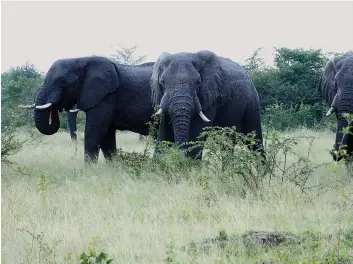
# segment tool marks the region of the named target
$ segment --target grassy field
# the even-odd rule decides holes
[[[109,167],[101,156],[99,164],[91,167],[83,167],[83,134],[79,134],[79,141],[77,153],[67,133],[58,133],[46,138],[38,145],[28,144],[17,154],[10,159],[17,163],[11,166],[2,164],[2,263],[79,263],[78,256],[82,251],[88,253],[88,247],[94,247],[97,254],[104,250],[114,263],[353,263],[353,177],[348,174],[343,164],[337,165],[331,164],[315,169],[309,180],[310,185],[323,187],[308,189],[305,194],[288,183],[263,187],[261,197],[242,194],[233,182],[219,184],[217,178],[213,174],[208,177],[209,185],[200,184],[200,175],[207,172],[197,169],[188,172],[188,177],[182,177],[177,181],[169,181],[170,177],[148,172],[137,179],[117,165]],[[267,231],[292,234],[306,238],[301,244],[283,245],[276,247],[248,247],[238,238],[249,231]],[[293,132],[292,136],[302,134],[316,136],[312,148],[313,165],[332,161],[327,152],[334,142],[334,134],[326,132],[315,132],[303,129]],[[131,133],[118,133],[118,145],[124,150],[142,151],[144,147],[138,140],[138,135]],[[211,238],[217,238],[230,243],[209,243],[209,248],[202,247],[204,241]],[[306,153],[309,144],[303,142],[295,146],[296,153]],[[231,188],[234,184],[234,192],[222,191]],[[289,156],[287,163],[293,162],[294,157]]]

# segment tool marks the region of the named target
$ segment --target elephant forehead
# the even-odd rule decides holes
[[[176,61],[172,61],[169,66],[168,69],[169,73],[175,76],[175,78],[177,74],[188,74],[189,76],[191,75],[189,74],[196,73],[196,71],[190,61],[186,61],[182,60],[183,61],[178,60]]]
[[[178,53],[171,55],[173,59],[190,59],[193,55],[192,53],[184,52],[180,52],[182,53]]]
[[[194,54],[188,53],[179,53],[177,54],[171,55],[170,60],[171,63],[174,64],[182,65],[191,64],[195,61],[195,57]]]

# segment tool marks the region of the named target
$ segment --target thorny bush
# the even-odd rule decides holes
[[[290,184],[303,192],[313,188],[321,189],[321,185],[310,185],[310,179],[315,169],[326,164],[315,165],[312,161],[312,145],[315,138],[306,136],[289,136],[275,131],[271,131],[264,134],[264,146],[266,159],[263,159],[259,152],[250,151],[252,145],[256,143],[255,134],[244,135],[236,131],[236,127],[209,127],[204,129],[197,142],[189,142],[190,148],[204,148],[202,161],[186,158],[183,152],[179,151],[175,144],[168,142],[161,142],[158,147],[162,155],[151,157],[156,141],[156,126],[159,122],[155,120],[150,123],[150,135],[146,141],[145,149],[142,153],[134,152],[129,153],[119,150],[118,155],[119,166],[121,166],[140,179],[146,175],[158,176],[169,181],[178,182],[182,179],[194,179],[204,186],[209,186],[212,181],[222,184],[222,190],[230,194],[240,191],[244,194],[248,193],[259,194],[265,185],[272,187],[279,187]],[[299,150],[301,145],[308,148],[303,155]]]

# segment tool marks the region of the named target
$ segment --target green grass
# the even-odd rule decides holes
[[[29,144],[11,158],[17,165],[2,165],[2,263],[79,263],[79,256],[92,242],[98,254],[103,250],[114,263],[353,263],[353,177],[347,173],[345,166],[332,164],[316,169],[309,179],[310,184],[323,187],[309,189],[305,194],[288,183],[270,186],[264,185],[260,199],[251,194],[243,195],[238,189],[239,181],[234,186],[234,192],[225,191],[226,186],[233,188],[232,182],[220,184],[216,175],[199,168],[191,169],[188,175],[179,175],[179,181],[170,181],[170,175],[156,174],[146,170],[140,178],[133,177],[118,164],[109,167],[100,155],[99,164],[95,166],[83,167],[83,134],[78,134],[79,140],[77,154],[68,133],[58,133],[49,137],[43,137],[43,142],[37,145]],[[306,239],[299,245],[285,245],[273,248],[248,248],[239,240],[220,247],[213,243],[207,251],[201,247],[204,240],[217,237],[222,229],[227,236],[240,237],[248,231],[274,231],[282,233],[292,233]],[[334,133],[318,132],[302,129],[291,133],[291,137],[302,134],[316,137],[312,147],[314,165],[331,161],[328,151],[334,141]],[[138,142],[138,135],[131,133],[117,133],[117,145],[126,151],[143,151],[143,142]],[[295,146],[296,153],[306,153],[308,143],[303,142]],[[209,181],[209,185],[200,184],[200,178]],[[288,156],[288,165],[295,160],[294,156]]]

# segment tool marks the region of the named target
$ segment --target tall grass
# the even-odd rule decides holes
[[[121,163],[106,164],[100,152],[99,165],[83,167],[83,134],[78,135],[79,140],[77,154],[68,133],[58,133],[49,137],[44,137],[40,145],[27,144],[10,159],[17,165],[2,164],[2,263],[78,263],[79,256],[92,242],[97,252],[104,251],[116,263],[258,263],[324,263],[337,263],[341,260],[351,264],[353,253],[349,243],[353,243],[353,179],[346,171],[344,166],[331,164],[331,158],[328,153],[335,138],[332,132],[318,132],[302,129],[286,134],[291,137],[302,135],[315,137],[313,142],[302,140],[292,147],[293,152],[289,153],[286,161],[288,166],[297,161],[296,154],[306,155],[310,146],[312,167],[324,163],[329,164],[314,169],[306,183],[309,188],[304,192],[289,181],[275,181],[271,184],[263,184],[260,197],[243,189],[243,182],[235,177],[221,181],[218,174],[199,165],[183,168],[181,163],[173,167],[173,162],[177,162],[176,156],[159,162],[162,168],[141,170],[138,176]],[[243,234],[251,230],[289,232],[297,235],[312,234],[311,240],[302,244],[271,249],[247,249],[241,242],[225,247],[212,247],[209,251],[198,249],[206,238],[217,237],[221,231],[230,236]],[[144,151],[144,143],[138,140],[138,135],[131,133],[118,133],[117,145],[124,151]],[[323,239],[312,239],[317,236]]]

